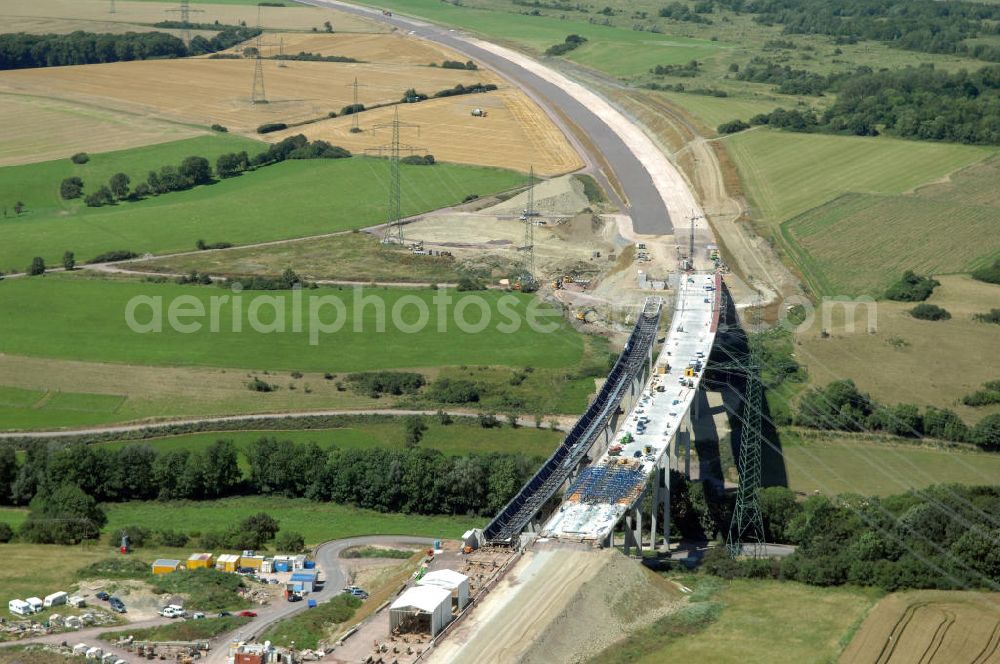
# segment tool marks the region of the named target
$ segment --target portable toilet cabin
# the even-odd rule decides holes
[[[210,553],[194,553],[189,558],[187,562],[187,569],[208,569],[213,567],[214,563],[214,556]]]
[[[44,607],[44,603],[42,599],[37,597],[30,597],[26,599],[26,601],[30,607],[32,613],[36,613],[41,611]]]
[[[235,572],[240,564],[240,556],[235,554],[222,554],[217,557],[216,568],[219,570],[226,572]]]
[[[252,569],[256,571],[262,571],[264,556],[255,555],[253,556],[241,556],[240,561],[240,567]]]
[[[14,599],[9,601],[8,605],[8,609],[11,613],[24,616],[32,614],[31,606],[23,600],[19,599]]]
[[[177,571],[180,566],[180,561],[173,559],[157,559],[152,564],[151,568],[152,574],[157,575],[167,574]]]
[[[49,608],[67,603],[68,593],[61,591],[53,593],[45,597],[43,602],[44,608]]]

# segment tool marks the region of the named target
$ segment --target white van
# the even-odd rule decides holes
[[[29,604],[31,608],[32,613],[36,613],[41,611],[44,607],[44,603],[42,599],[37,597],[30,597],[26,599],[27,604]]]

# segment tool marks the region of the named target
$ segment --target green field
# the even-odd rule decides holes
[[[996,153],[996,149],[940,143],[919,142],[885,138],[869,138],[793,133],[763,128],[734,135],[725,139],[752,199],[754,220],[772,228],[787,219],[828,202],[846,192],[882,194],[900,194],[928,182],[944,176]]]
[[[887,196],[863,194],[846,194],[783,223],[781,231],[814,290],[823,295],[868,295],[877,297],[906,270],[913,270],[920,274],[939,274],[969,272],[1000,257],[1000,237],[995,232],[1000,208],[976,207],[945,200],[931,200],[918,196]],[[900,242],[899,238],[912,238],[913,242]]]
[[[782,235],[814,289],[821,294],[871,294],[877,296],[905,270],[934,275],[968,272],[1000,257],[1000,238],[995,231],[1000,208],[1000,193],[995,186],[1000,173],[1000,159],[989,159],[955,173],[946,181],[922,187],[913,193],[893,196],[862,194],[846,194],[783,223],[781,227]],[[900,238],[923,238],[929,241],[899,242]]]
[[[125,396],[86,393],[56,392],[0,386],[0,428],[21,429],[42,426],[57,427],[71,425],[82,425],[102,423],[112,418],[125,401]]]
[[[337,448],[341,449],[404,448],[402,420],[393,423],[377,424],[361,424],[347,428],[331,429],[232,431],[193,434],[133,441],[120,441],[98,444],[102,447],[117,449],[127,445],[144,444],[160,451],[200,449],[219,439],[233,441],[241,451],[240,460],[241,467],[248,468],[245,452],[253,442],[265,436],[302,443],[313,442],[323,449]],[[447,455],[483,454],[496,453],[523,454],[530,457],[547,457],[562,439],[563,434],[557,431],[522,427],[514,430],[508,427],[484,429],[474,422],[464,423],[460,417],[454,424],[444,426],[427,417],[428,428],[419,444],[423,448],[438,450]]]
[[[384,331],[377,331],[378,307],[368,303],[362,312],[354,312],[354,290],[321,289],[305,291],[300,308],[294,307],[291,292],[244,292],[241,331],[234,331],[232,302],[219,308],[219,332],[212,332],[206,316],[200,332],[185,334],[169,326],[168,303],[181,296],[211,313],[210,297],[233,294],[219,288],[52,276],[0,281],[0,352],[18,355],[150,365],[235,367],[311,371],[344,371],[486,363],[512,366],[565,367],[579,362],[583,348],[582,337],[556,315],[544,321],[559,326],[553,333],[532,330],[525,321],[515,333],[504,333],[501,298],[516,312],[524,314],[533,297],[494,292],[452,293],[455,301],[440,322],[447,332],[439,332],[434,290],[373,289],[362,297],[384,299]],[[338,333],[317,336],[317,345],[309,344],[309,325],[308,296],[334,295],[344,303],[346,322]],[[127,303],[136,296],[161,297],[163,313],[162,332],[136,333],[124,322]],[[403,298],[426,304],[429,322],[415,332],[392,325],[392,307]],[[460,331],[454,317],[465,297],[477,298],[466,302],[483,302],[490,312],[489,327],[478,333]],[[273,306],[261,306],[259,322],[281,321],[288,332],[256,332],[250,325],[251,298],[283,296],[287,302],[281,319],[275,318]],[[412,303],[399,311],[403,325],[414,325],[420,314]],[[482,312],[475,304],[464,309],[463,317],[474,324]],[[321,317],[328,324],[335,320],[337,313],[330,305]],[[301,331],[294,332],[293,310],[301,311]],[[154,314],[145,306],[146,313],[137,313],[137,320],[148,322]],[[58,312],[59,325],[53,325],[53,312]]]
[[[137,524],[163,529],[172,529],[187,533],[223,530],[242,519],[262,511],[266,512],[279,521],[281,529],[300,532],[310,545],[329,540],[371,534],[391,534],[449,538],[459,538],[467,529],[484,525],[486,519],[466,516],[433,516],[376,512],[333,503],[322,503],[301,499],[289,499],[277,497],[241,497],[199,502],[190,501],[176,502],[141,501],[105,505],[109,521],[104,532],[114,532],[125,526]]]
[[[496,41],[510,43],[540,52],[574,34],[586,37],[588,43],[566,55],[567,59],[596,68],[615,76],[629,76],[641,74],[657,64],[677,64],[709,57],[727,47],[723,43],[711,41],[708,37],[695,39],[677,34],[661,34],[587,22],[587,13],[529,16],[521,6],[497,4],[463,7],[431,0],[381,0],[364,3],[423,18],[439,23],[463,28],[490,37]]]
[[[717,664],[824,664],[834,661],[877,598],[874,592],[852,588],[818,588],[790,582],[734,580],[726,583],[710,600],[723,604],[718,618],[703,630],[670,641],[661,648],[652,648],[643,656],[627,660],[640,664],[652,664],[667,661],[710,661]]]
[[[921,446],[887,438],[873,440],[852,436],[783,430],[781,437],[789,488],[803,494],[821,493],[830,496],[848,493],[885,496],[903,493],[911,489],[921,489],[934,484],[951,483],[970,485],[994,485],[1000,477],[1000,455],[963,449],[952,449]]]
[[[88,209],[79,200],[68,204],[58,200],[59,183],[66,176],[80,173],[88,193],[118,170],[131,174],[136,183],[152,168],[180,162],[186,155],[201,154],[214,163],[213,154],[261,146],[258,142],[230,137],[211,136],[91,157],[91,163],[74,167],[68,159],[0,169],[0,190],[3,200],[23,200],[27,211],[16,219],[11,215],[3,220],[5,242],[0,249],[0,270],[24,271],[33,256],[40,255],[51,265],[57,265],[64,251],[74,251],[80,263],[109,250],[126,249],[142,254],[194,250],[196,240],[245,244],[327,233],[372,225],[384,221],[388,172],[385,160],[360,157],[337,160],[290,160],[210,185],[134,202]],[[524,177],[511,171],[440,163],[432,167],[402,166],[402,213],[410,215],[457,203],[471,193],[485,195],[521,185]]]

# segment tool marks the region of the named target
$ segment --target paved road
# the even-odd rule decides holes
[[[551,108],[557,108],[582,130],[614,171],[627,199],[626,211],[632,216],[635,232],[643,234],[672,234],[673,228],[665,204],[650,175],[623,140],[598,116],[566,91],[522,67],[492,52],[478,47],[464,39],[455,31],[395,15],[386,18],[377,10],[350,5],[336,0],[297,0],[305,4],[330,7],[353,14],[384,22],[421,38],[439,43],[483,63],[530,93],[537,101]]]

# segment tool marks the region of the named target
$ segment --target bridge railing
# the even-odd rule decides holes
[[[612,416],[612,410],[617,408],[626,388],[641,368],[655,337],[662,306],[661,298],[647,298],[642,311],[622,352],[599,393],[559,446],[535,474],[484,529],[484,538],[491,542],[507,542],[520,532],[543,505],[567,479],[571,471],[581,460],[597,436]]]

